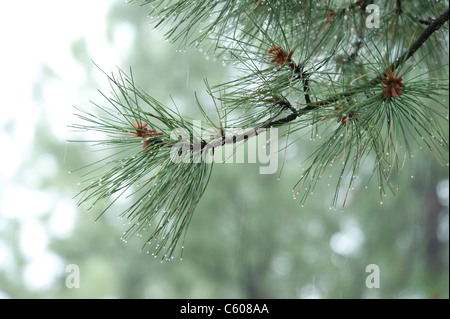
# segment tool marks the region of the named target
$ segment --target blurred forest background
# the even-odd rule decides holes
[[[96,213],[77,206],[73,197],[79,190],[80,175],[70,171],[94,161],[101,153],[90,153],[89,144],[70,143],[66,140],[89,138],[67,128],[75,121],[73,103],[89,109],[91,101],[105,103],[96,88],[109,93],[107,79],[92,61],[108,73],[119,67],[126,72],[132,67],[136,84],[162,102],[172,106],[170,95],[181,112],[195,118],[196,114],[194,91],[208,105],[203,78],[216,85],[231,79],[233,70],[199,49],[180,52],[149,25],[146,8],[119,1],[81,1],[73,3],[47,0],[0,4],[0,38],[4,43],[0,56],[3,73],[0,88],[3,97],[0,121],[0,143],[2,150],[0,161],[0,298],[449,298],[449,218],[448,173],[427,150],[417,149],[412,167],[409,162],[401,177],[398,197],[387,196],[381,206],[377,183],[368,183],[370,170],[360,176],[361,183],[354,189],[343,211],[328,209],[334,188],[322,182],[303,208],[293,200],[291,190],[300,175],[299,158],[309,153],[313,147],[306,139],[279,156],[284,163],[282,175],[260,175],[256,164],[215,165],[212,178],[188,228],[183,259],[163,263],[140,250],[138,240],[125,243],[119,238],[126,227],[117,217],[121,211],[118,206],[94,223]],[[80,270],[80,288],[68,289],[65,284],[68,264],[77,264]],[[365,284],[369,263],[380,267],[380,288],[368,289]]]

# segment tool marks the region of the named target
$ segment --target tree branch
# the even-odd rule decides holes
[[[226,137],[222,131],[222,136],[209,142],[202,140],[200,148],[201,152],[221,146],[239,141],[246,140],[251,137],[256,136],[266,129],[283,125],[293,121],[312,110],[328,105],[337,101],[343,97],[348,97],[354,95],[360,90],[364,89],[368,85],[353,88],[319,102],[311,102],[309,94],[308,74],[300,67],[292,62],[290,65],[293,70],[302,79],[306,102],[306,106],[298,111],[286,100],[279,102],[283,104],[284,108],[292,111],[292,113],[285,117],[274,121],[269,122],[256,129],[250,129],[243,133]],[[402,55],[394,62],[389,66],[392,71],[397,69],[399,65],[407,60],[425,43],[427,39],[443,25],[449,18],[449,9],[438,18],[431,23],[422,33],[413,44],[409,50]],[[372,86],[379,84],[387,71],[385,71],[367,83]],[[189,143],[189,148],[194,149],[193,145]]]
[[[300,109],[296,114],[291,114],[286,117],[267,124],[263,127],[274,127],[294,121],[298,117],[310,111],[320,107],[326,106],[337,101],[343,97],[348,97],[367,87],[376,85],[380,83],[387,72],[387,69],[380,74],[365,85],[349,89],[345,92],[337,94],[324,100],[307,104],[304,108]],[[410,49],[403,54],[393,62],[390,66],[391,71],[393,72],[404,62],[414,55],[414,54],[428,39],[431,35],[442,27],[449,19],[449,9],[431,23],[428,26],[421,34],[413,44]]]

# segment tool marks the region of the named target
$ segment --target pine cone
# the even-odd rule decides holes
[[[400,89],[401,87],[405,87],[405,84],[401,82],[403,81],[402,77],[398,78],[395,78],[393,72],[389,68],[389,73],[386,77],[382,79],[383,84],[387,85],[386,86],[383,90],[383,98],[385,99],[391,96],[395,98],[399,95],[403,94],[402,93]]]
[[[289,53],[286,53],[281,47],[280,45],[273,47],[267,52],[271,55],[273,59],[270,61],[273,63],[277,62],[276,67],[278,67],[283,64],[290,60],[291,57],[293,53],[292,49]]]

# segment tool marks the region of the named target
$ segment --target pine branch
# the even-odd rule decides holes
[[[109,148],[114,153],[86,167],[94,167],[85,175],[87,186],[78,194],[79,204],[90,203],[92,208],[103,200],[112,201],[101,209],[100,216],[121,196],[132,197],[134,202],[121,214],[132,225],[124,235],[124,241],[132,236],[145,237],[144,250],[155,243],[155,254],[164,253],[164,259],[171,259],[178,242],[182,241],[194,210],[209,182],[212,164],[195,160],[219,147],[245,141],[271,128],[289,125],[289,133],[306,129],[313,134],[324,128],[324,137],[308,158],[306,168],[296,186],[295,199],[301,190],[302,203],[328,168],[339,162],[336,189],[332,203],[336,205],[340,187],[346,183],[346,173],[351,175],[347,185],[347,193],[355,182],[362,162],[370,155],[374,155],[373,175],[380,182],[380,196],[396,188],[391,181],[392,172],[401,170],[400,147],[411,154],[412,144],[420,139],[441,162],[447,157],[448,143],[439,121],[449,120],[423,100],[442,106],[443,84],[438,80],[426,87],[418,80],[407,78],[404,83],[399,71],[403,66],[449,18],[448,10],[428,24],[426,29],[413,41],[395,33],[372,37],[376,33],[364,34],[362,18],[369,0],[359,0],[331,15],[314,1],[255,1],[241,2],[233,0],[207,1],[144,0],[140,2],[155,5],[151,11],[159,16],[157,27],[169,22],[176,22],[166,35],[174,40],[182,38],[184,45],[195,29],[194,47],[211,32],[219,44],[219,39],[227,41],[223,46],[245,74],[237,79],[217,86],[220,96],[216,98],[206,81],[207,91],[214,100],[219,122],[214,123],[196,99],[202,116],[214,131],[214,137],[203,137],[193,126],[193,122],[155,100],[136,86],[132,77],[120,71],[118,76],[108,76],[112,89],[112,98],[102,93],[108,102],[108,107],[97,105],[101,115],[89,113],[79,108],[79,117],[85,124],[73,125],[79,129],[105,133],[108,137],[95,143]],[[389,9],[396,13],[392,18],[398,23],[411,18],[407,7],[398,1],[389,3]],[[347,57],[348,66],[340,75],[336,73],[337,55]],[[349,84],[371,74],[376,75],[364,84],[348,88]],[[184,145],[189,151],[185,161],[175,162],[185,148],[177,148]],[[380,94],[367,94],[378,85]],[[434,47],[427,44],[424,48],[434,53]],[[436,12],[426,11],[426,15],[436,16]],[[380,48],[380,39],[385,40],[385,47]],[[239,128],[239,133],[225,134]],[[229,122],[236,110],[238,115]]]
[[[349,89],[346,92],[340,93],[321,101],[309,103],[304,108],[300,109],[297,113],[293,113],[283,118],[267,124],[266,127],[274,127],[289,123],[295,120],[299,117],[319,107],[327,106],[336,102],[345,97],[349,97],[364,90],[368,87],[372,87],[380,83],[385,75],[389,72],[386,70],[371,80],[365,85]],[[447,10],[439,17],[432,22],[421,34],[416,40],[408,51],[407,51],[398,58],[390,66],[390,70],[394,71],[403,63],[413,56],[416,51],[427,41],[432,34],[440,29],[449,19],[449,10]]]
[[[398,67],[412,57],[417,50],[427,41],[432,34],[438,30],[448,21],[449,17],[449,10],[447,10],[438,18],[426,28],[416,40],[408,51],[405,52],[390,65],[389,69],[394,72]],[[350,96],[354,94],[367,86],[373,86],[379,84],[382,80],[384,76],[389,72],[386,70],[367,83],[367,85],[350,89],[346,92],[339,94],[335,97],[331,97],[323,101],[313,103],[314,106],[324,106],[337,101],[341,97],[346,96]]]

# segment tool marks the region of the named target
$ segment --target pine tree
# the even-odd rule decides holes
[[[228,82],[212,86],[205,80],[205,88],[211,98],[211,105],[201,105],[199,98],[194,99],[211,135],[201,135],[198,122],[184,116],[175,108],[164,105],[140,89],[133,76],[120,70],[115,74],[105,74],[111,85],[111,93],[103,95],[107,103],[95,106],[95,112],[77,107],[80,123],[72,125],[78,129],[102,132],[106,138],[94,144],[113,151],[110,155],[85,167],[85,186],[78,195],[79,204],[89,203],[91,208],[101,202],[109,201],[102,214],[123,196],[131,197],[134,202],[120,215],[132,225],[124,235],[125,240],[136,235],[143,238],[143,249],[168,260],[184,238],[194,211],[208,184],[213,165],[204,159],[226,146],[237,147],[257,135],[276,128],[287,146],[301,142],[294,140],[299,136],[310,135],[314,150],[303,163],[298,182],[293,188],[294,196],[302,206],[324,175],[336,176],[334,193],[331,197],[331,206],[344,205],[349,191],[353,188],[362,165],[371,165],[373,178],[378,183],[380,200],[388,193],[397,193],[395,178],[412,157],[415,146],[424,146],[448,171],[448,1],[391,0],[379,1],[245,0],[188,0],[135,0],[149,15],[154,27],[163,30],[167,39],[180,49],[200,46],[235,70],[236,78]],[[178,147],[181,143],[189,151],[187,155]]]

